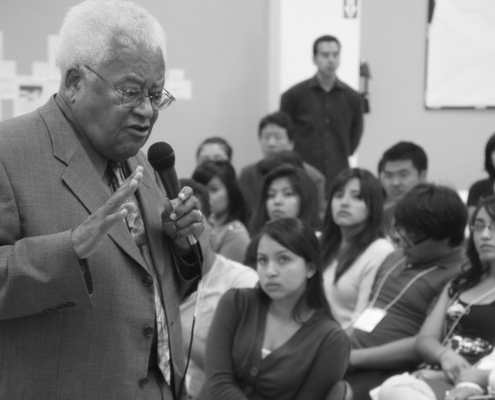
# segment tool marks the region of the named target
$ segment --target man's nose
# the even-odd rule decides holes
[[[154,114],[154,110],[152,107],[151,102],[151,98],[147,97],[145,97],[142,103],[137,106],[133,108],[134,112],[135,112],[140,115],[147,119],[151,119],[152,118]]]
[[[393,185],[398,185],[402,182],[401,181],[398,175],[394,175],[393,177],[392,175],[391,181]]]
[[[276,138],[272,137],[269,137],[268,142],[268,143],[270,146],[274,146],[276,143]]]

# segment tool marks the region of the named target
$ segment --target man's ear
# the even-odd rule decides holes
[[[419,178],[420,182],[426,182],[427,170],[424,170],[419,173]]]
[[[63,91],[65,95],[70,102],[73,103],[77,94],[81,88],[81,81],[83,77],[82,72],[79,67],[75,66],[71,66],[66,73]]]
[[[289,151],[293,151],[294,147],[294,141],[289,139],[288,148]]]

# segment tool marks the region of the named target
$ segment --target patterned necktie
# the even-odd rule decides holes
[[[135,207],[135,211],[128,214],[126,221],[128,228],[146,263],[149,270],[154,274],[154,295],[156,315],[157,329],[158,365],[170,387],[170,354],[168,342],[168,332],[165,313],[160,294],[161,292],[151,255],[146,235],[144,223],[135,197],[131,196],[126,202],[133,203]],[[109,174],[112,190],[115,191],[125,180],[122,168],[113,164],[108,163],[107,168]]]

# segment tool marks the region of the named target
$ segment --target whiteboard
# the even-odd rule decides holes
[[[495,0],[436,0],[428,27],[426,82],[425,104],[427,108],[482,108],[495,107]]]

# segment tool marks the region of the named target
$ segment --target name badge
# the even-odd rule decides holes
[[[364,311],[353,324],[353,328],[361,330],[365,332],[372,332],[375,328],[381,321],[385,317],[387,313],[385,310],[373,307],[374,308],[369,308]]]

